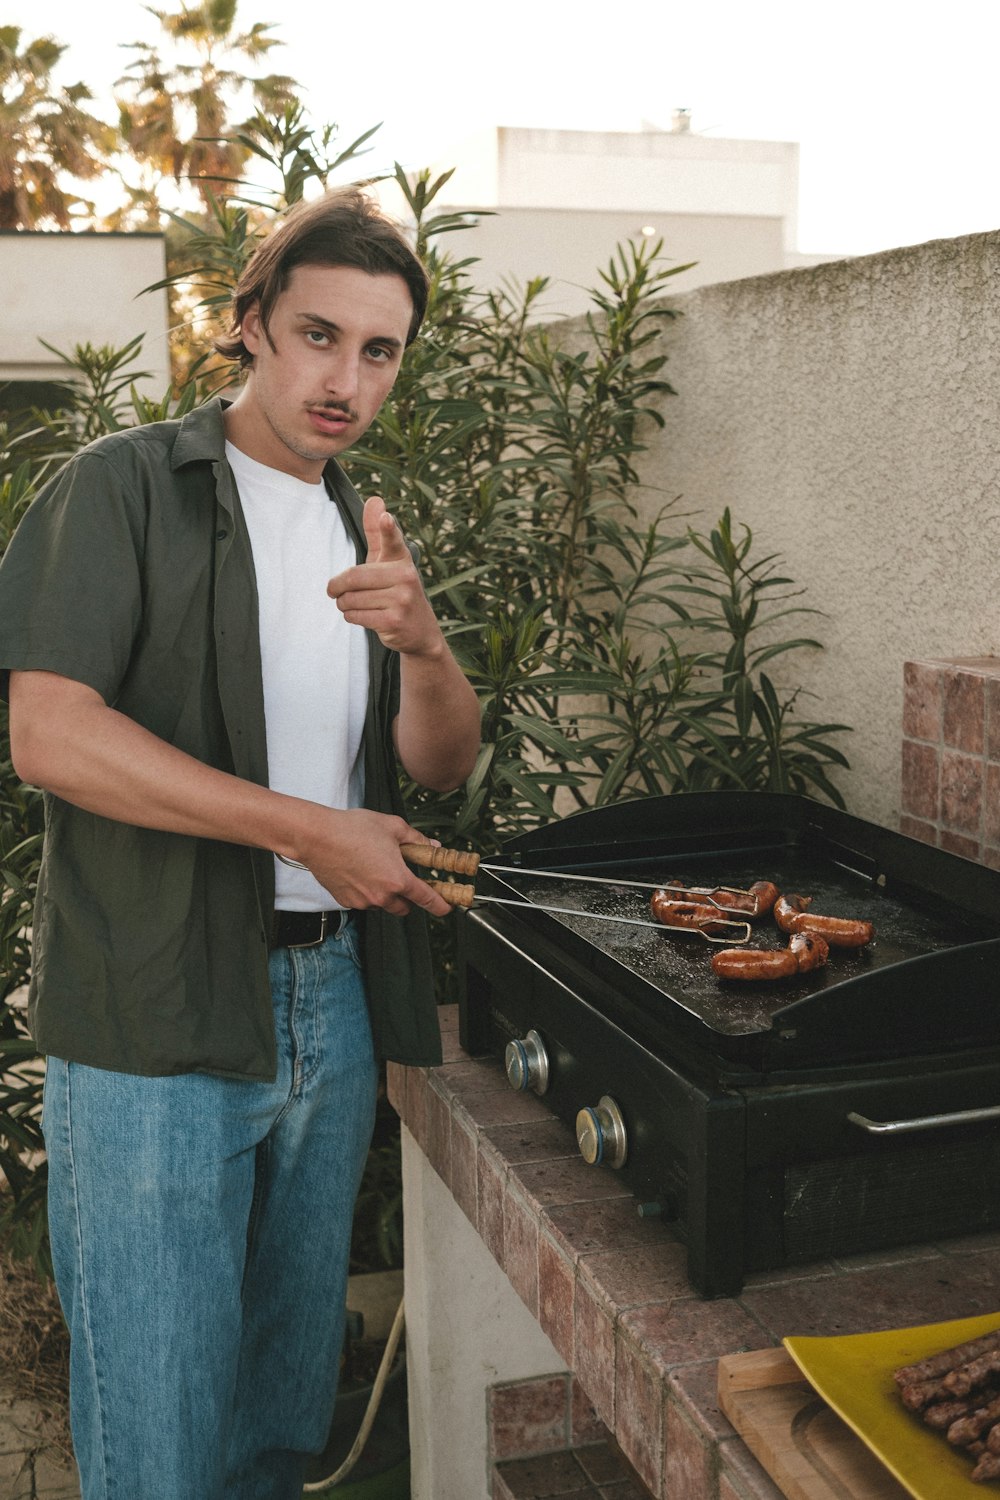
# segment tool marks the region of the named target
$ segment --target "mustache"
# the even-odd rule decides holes
[[[325,415],[335,414],[355,422],[359,420],[359,415],[357,411],[344,403],[334,402],[314,403],[308,408]]]

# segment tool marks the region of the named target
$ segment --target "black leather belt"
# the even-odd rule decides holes
[[[340,935],[353,913],[345,908],[319,912],[304,912],[276,910],[273,915],[271,927],[271,948],[285,947],[292,948],[318,946],[328,938]]]

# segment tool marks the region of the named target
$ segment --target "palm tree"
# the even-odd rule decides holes
[[[246,129],[249,121],[230,122],[234,103],[247,88],[257,110],[280,111],[295,98],[296,84],[290,77],[279,75],[247,76],[245,63],[256,65],[279,42],[268,34],[274,27],[258,22],[245,31],[236,31],[237,0],[205,0],[199,5],[182,4],[180,11],[168,12],[146,7],[155,15],[173,47],[194,56],[167,66],[155,44],[130,43],[137,55],[120,81],[127,93],[119,101],[121,135],[128,151],[139,161],[179,183],[185,176],[195,183],[207,207],[223,183],[236,181],[251,152],[233,138],[235,132]]]
[[[66,48],[47,35],[21,46],[22,28],[11,25],[0,26],[0,229],[29,229],[52,222],[63,230],[71,226],[71,210],[76,206],[91,207],[65,183],[67,178],[92,179],[103,170],[114,143],[114,131],[81,107],[93,95],[82,82],[63,89],[53,85],[50,74]]]

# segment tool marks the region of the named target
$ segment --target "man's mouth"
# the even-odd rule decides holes
[[[308,415],[312,424],[318,431],[332,435],[340,435],[349,424],[357,421],[357,414],[352,409],[339,406],[328,405],[309,408]]]

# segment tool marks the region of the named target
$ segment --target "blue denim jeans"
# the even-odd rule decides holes
[[[353,922],[318,948],[274,950],[271,971],[279,1062],[273,1084],[198,1074],[162,1077],[124,1075],[49,1058],[45,1090],[44,1129],[49,1160],[50,1227],[57,1283],[71,1333],[71,1417],[84,1500],[299,1500],[307,1454],[322,1451],[330,1423],[343,1337],[346,1279],[353,1209],[373,1125],[377,1074]]]

